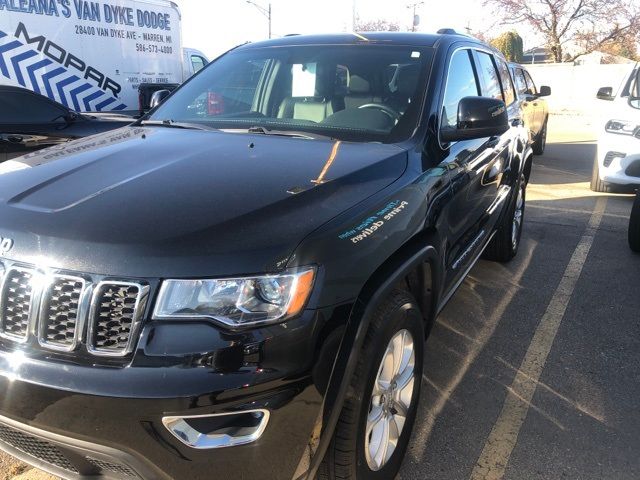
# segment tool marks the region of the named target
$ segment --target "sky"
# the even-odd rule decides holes
[[[363,21],[381,19],[398,23],[403,31],[410,28],[413,12],[407,5],[417,0],[271,0],[272,10],[272,33],[275,38],[288,34],[327,33],[351,31],[353,19],[354,4],[357,15]],[[266,39],[268,35],[268,20],[258,9],[244,0],[172,0],[181,7],[183,46],[201,50],[211,59],[241,43]],[[473,31],[490,31],[496,34],[508,29],[495,23],[496,16],[479,0],[426,0],[423,5],[416,7],[421,19],[417,31],[434,32],[441,28],[448,27],[464,33],[467,26]],[[535,46],[536,39],[526,32],[519,31],[525,41],[525,49]],[[269,0],[255,0],[256,3],[266,8]]]

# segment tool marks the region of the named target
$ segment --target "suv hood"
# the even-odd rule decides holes
[[[281,269],[300,241],[311,232],[345,210],[379,191],[397,179],[406,168],[407,152],[394,145],[345,143],[284,137],[132,126],[47,149],[0,165],[0,237],[13,239],[13,248],[3,255],[8,258],[50,267],[100,274],[145,277],[234,275]]]

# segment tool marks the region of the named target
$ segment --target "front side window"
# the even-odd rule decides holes
[[[469,50],[459,50],[453,54],[450,62],[443,105],[442,116],[442,127],[457,127],[457,116],[458,104],[462,98],[470,96],[478,96],[479,92],[475,74],[471,59]]]
[[[179,89],[151,115],[150,120],[170,120],[176,122],[197,123],[235,133],[255,127],[262,127],[280,132],[307,132],[339,139],[354,141],[371,141],[394,142],[409,138],[417,126],[426,89],[428,68],[432,55],[431,48],[382,45],[313,45],[238,49],[229,53],[207,66],[203,72]]]
[[[35,124],[43,124],[57,122],[64,122],[64,117],[67,113],[65,110],[57,106],[43,97],[38,96],[29,92],[15,91],[8,91],[0,94],[0,123]]]
[[[482,73],[484,79],[484,83],[482,91],[482,95],[500,100],[504,100],[501,88],[499,74],[493,60],[492,55],[477,50],[477,56],[479,64],[479,69]]]

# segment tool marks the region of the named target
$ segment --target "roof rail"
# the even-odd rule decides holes
[[[451,28],[441,28],[435,33],[440,34],[457,34],[459,33],[454,30],[456,29]]]

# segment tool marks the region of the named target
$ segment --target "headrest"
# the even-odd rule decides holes
[[[351,74],[349,80],[349,93],[369,93],[371,88],[370,84],[367,80],[362,77],[355,74]]]
[[[408,65],[401,68],[398,73],[397,83],[398,93],[404,96],[411,97],[415,92],[419,75],[419,69],[418,65]]]

